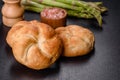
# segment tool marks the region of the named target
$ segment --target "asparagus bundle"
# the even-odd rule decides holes
[[[22,5],[23,5],[26,10],[30,10],[36,12],[41,12],[44,8],[51,7],[58,7],[62,8],[66,10],[68,14],[68,16],[75,16],[81,18],[88,18],[86,19],[90,18],[88,19],[92,18],[96,18],[100,26],[102,25],[102,18],[101,13],[105,12],[106,10],[107,12],[107,8],[102,5],[102,2],[89,2],[74,0],[21,0]]]

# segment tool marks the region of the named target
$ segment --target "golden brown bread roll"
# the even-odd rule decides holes
[[[33,20],[35,21],[21,21],[17,23],[12,27],[8,33],[7,37],[6,39],[8,44],[9,44],[13,51],[13,54],[16,60],[22,64],[30,68],[35,69],[37,70],[46,68],[48,67],[56,61],[60,55],[61,51],[61,47],[62,47],[61,41],[57,35],[56,34],[54,30],[50,26],[43,23],[37,22],[39,21]]]
[[[56,28],[56,30],[55,30],[62,40],[64,47],[64,49],[63,56],[70,57],[81,56],[87,54],[93,49],[94,43],[94,34],[89,30],[80,26],[74,25],[68,25],[70,26]]]

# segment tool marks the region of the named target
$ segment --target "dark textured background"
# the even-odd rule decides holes
[[[7,27],[2,24],[1,13],[0,14],[0,80],[120,80],[120,16],[120,0],[85,0],[88,1],[103,1],[104,5],[110,10],[105,14],[103,16],[103,24],[102,29],[98,27],[95,20],[90,20],[80,19],[68,17],[67,25],[68,24],[74,24],[81,25],[91,30],[95,35],[95,47],[93,51],[89,54],[85,56],[73,58],[68,58],[60,57],[60,59],[50,68],[43,70],[36,71],[34,70],[29,69],[22,65],[18,63],[17,63],[12,54],[11,48],[8,46],[5,39],[8,31],[10,28]],[[31,20],[35,19],[39,20],[39,14],[31,12],[25,12],[24,16],[25,18],[25,20]],[[3,4],[2,0],[0,0],[0,10]]]

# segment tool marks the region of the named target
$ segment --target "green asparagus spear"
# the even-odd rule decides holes
[[[86,12],[86,10],[81,7],[77,7],[73,5],[65,4],[66,3],[57,2],[54,0],[31,0],[29,1],[37,2],[38,3],[47,5],[55,7],[60,7],[61,8],[75,10],[81,12]]]
[[[52,7],[50,6],[48,6],[34,2],[30,1],[25,2],[27,1],[21,3],[23,4],[25,9],[28,10],[36,12],[41,12],[44,8],[48,7]],[[93,16],[89,14],[85,13],[79,13],[79,12],[67,9],[66,10],[68,14],[68,16],[74,16],[80,18],[87,18],[88,19],[93,18]],[[29,4],[29,5],[28,6],[28,4]]]
[[[21,0],[22,4],[25,6],[27,6],[27,8],[25,9],[30,10],[37,12],[41,11],[43,8],[48,7],[58,7],[66,9],[68,13],[68,15],[73,16],[79,17],[82,18],[96,18],[100,26],[102,25],[102,18],[101,13],[102,13],[107,10],[107,8],[103,6],[102,2],[88,2],[77,0]],[[38,9],[39,8],[41,9]]]
[[[102,2],[95,2],[97,3],[93,2],[95,3],[91,2],[87,2],[88,5],[92,7],[97,9],[98,10],[102,12],[100,13],[103,13],[108,10],[106,7],[104,7]]]
[[[70,5],[76,5],[84,8],[87,12],[88,13],[92,14],[97,20],[100,26],[102,26],[102,19],[101,12],[92,6],[88,5],[87,3],[83,1],[71,0],[54,0],[56,1],[69,4]]]
[[[41,8],[41,9],[49,7],[50,6],[46,6],[42,4],[39,4],[30,0],[21,0],[21,4],[25,6],[35,6]]]
[[[90,14],[83,12],[80,13],[80,12],[75,11],[67,9],[66,10],[69,16],[74,16],[80,18],[84,18],[89,19],[94,18],[94,16]]]
[[[42,8],[41,8],[33,6],[24,6],[25,10],[31,11],[39,13],[44,9]]]

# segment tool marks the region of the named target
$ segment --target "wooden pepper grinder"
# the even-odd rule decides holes
[[[4,4],[2,8],[2,16],[3,24],[9,27],[11,27],[16,23],[19,21],[23,20],[23,17],[24,9],[21,5],[20,2],[21,4],[21,0],[3,0],[4,2]]]

